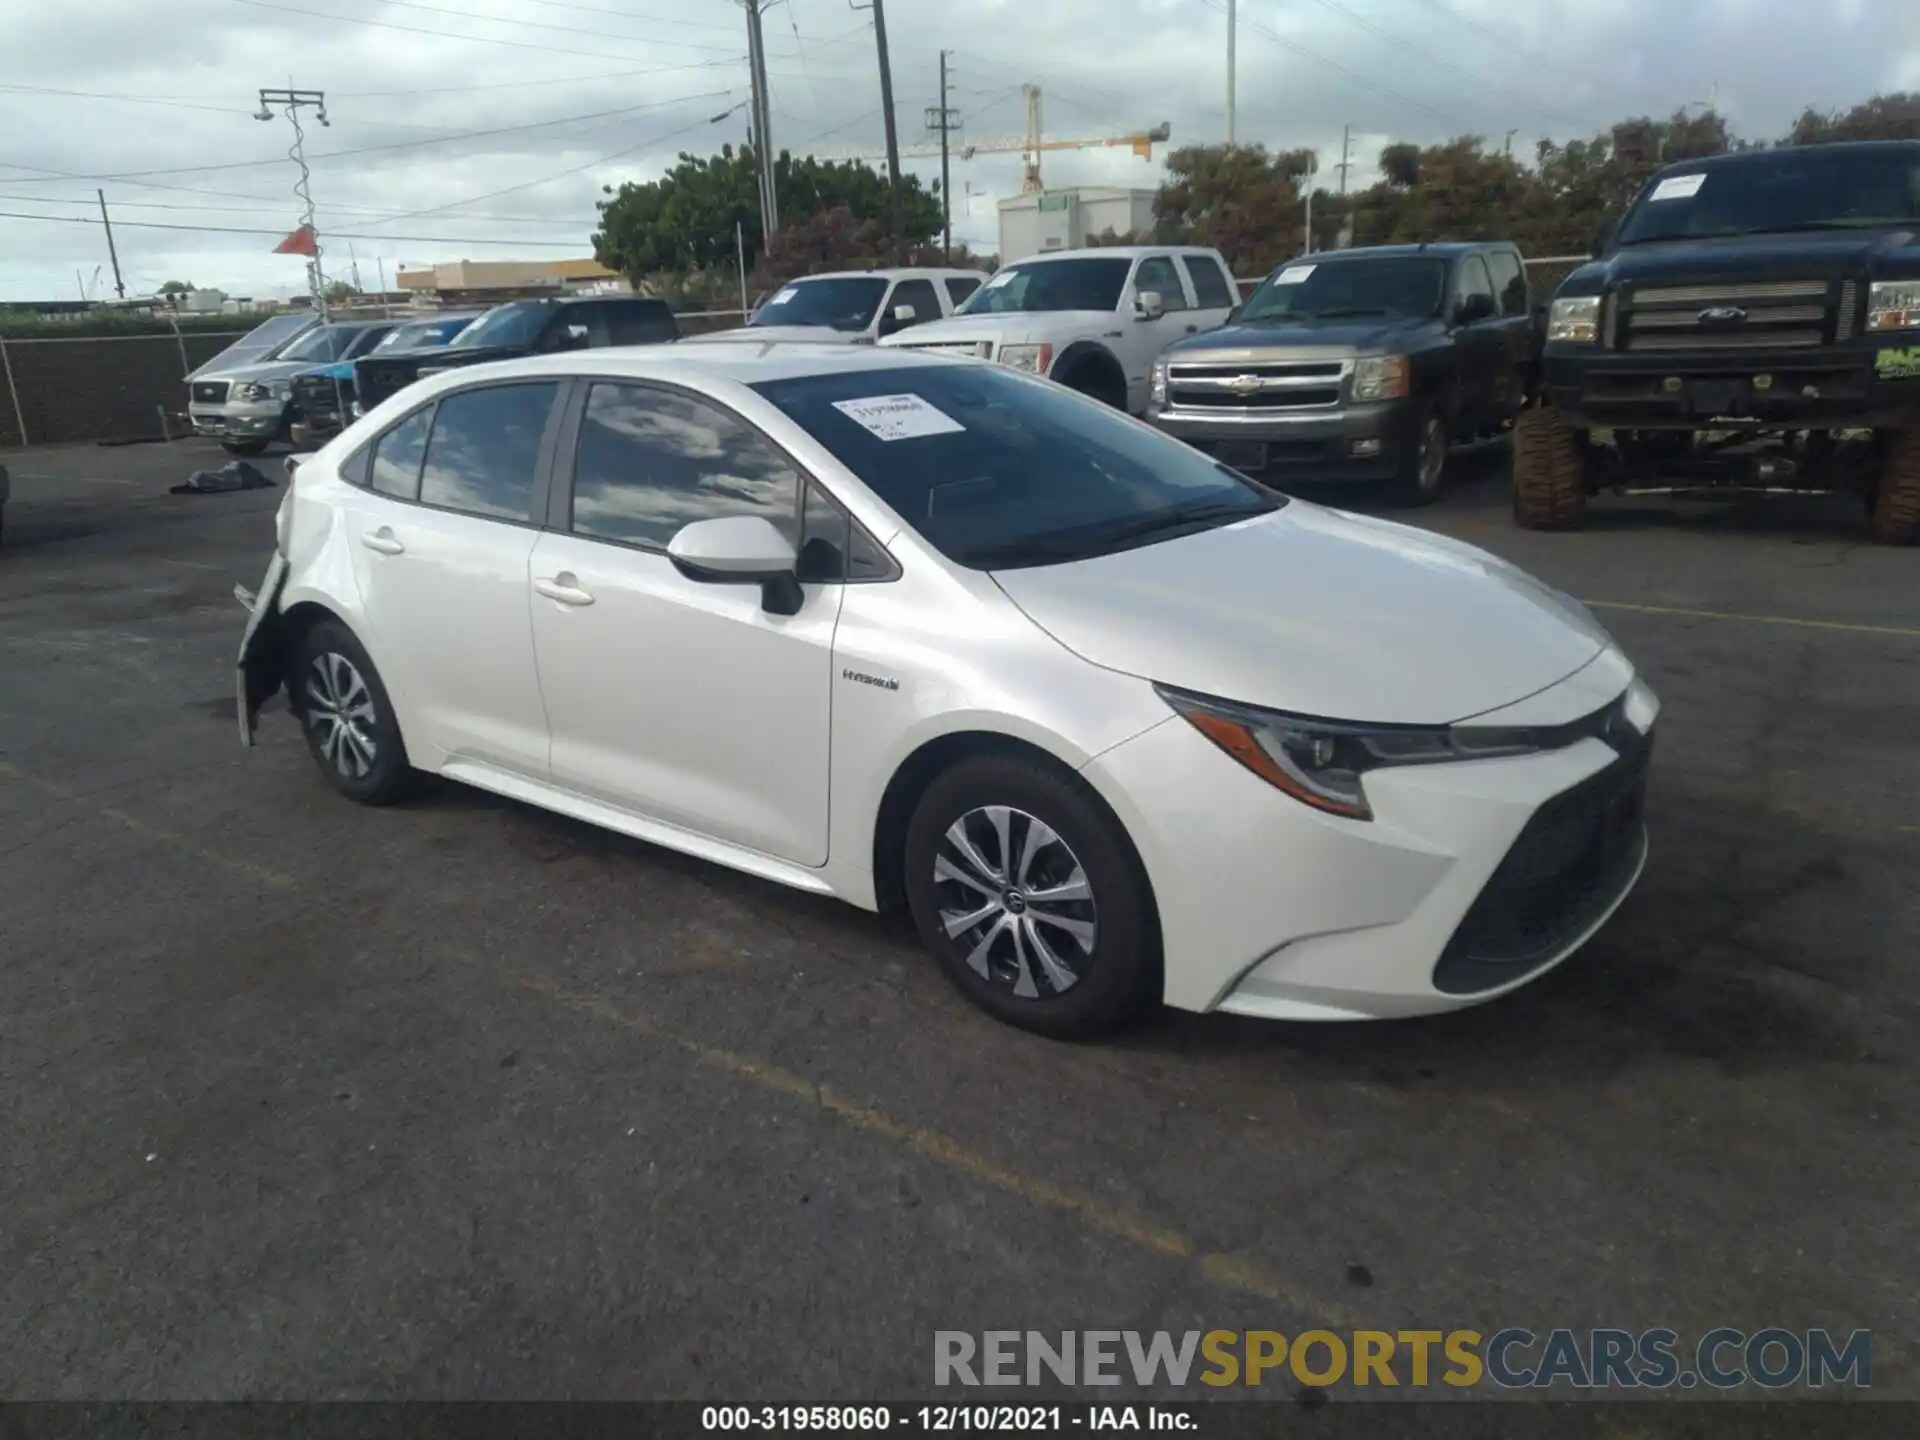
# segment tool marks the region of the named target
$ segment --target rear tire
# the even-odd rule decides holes
[[[309,627],[296,645],[287,680],[289,698],[323,779],[339,793],[363,805],[384,806],[403,798],[415,779],[388,692],[362,645],[347,627],[335,620],[322,620]]]
[[[272,442],[267,439],[241,441],[229,440],[221,441],[222,448],[230,454],[245,457],[256,457],[264,453]]]
[[[1884,459],[1873,504],[1871,527],[1873,539],[1878,543],[1890,545],[1909,545],[1920,532],[1920,424],[1911,424],[1891,437],[1884,451]]]
[[[1512,445],[1513,517],[1522,528],[1544,530],[1572,528],[1582,519],[1586,502],[1586,462],[1579,435],[1551,405],[1541,404],[1523,411],[1515,422]]]
[[[1081,782],[1040,761],[1012,755],[985,755],[961,761],[934,779],[920,798],[906,831],[904,855],[907,901],[922,939],[951,983],[984,1011],[1011,1025],[1057,1039],[1104,1034],[1136,1018],[1160,997],[1162,978],[1159,925],[1143,869],[1119,822]]]

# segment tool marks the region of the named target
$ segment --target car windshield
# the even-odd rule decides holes
[[[960,314],[1021,313],[1069,311],[1117,311],[1132,261],[1124,256],[1015,263],[996,272],[961,308]]]
[[[359,331],[327,326],[322,326],[306,332],[275,356],[277,360],[327,362],[338,358],[351,340]]]
[[[789,325],[824,326],[839,331],[860,332],[871,323],[889,284],[885,279],[876,277],[838,277],[797,281],[786,286],[769,298],[748,322],[750,328]]]
[[[1291,262],[1274,271],[1244,304],[1235,320],[1239,323],[1300,323],[1326,319],[1373,317],[1423,319],[1437,314],[1443,299],[1447,263],[1436,256],[1365,256],[1318,261],[1309,258]]]
[[[1920,157],[1908,146],[1880,150],[1794,149],[1745,155],[1695,170],[1666,172],[1655,179],[1620,225],[1618,244],[1780,232],[1908,225],[1920,222]]]
[[[549,308],[544,301],[530,300],[503,305],[487,312],[464,329],[451,343],[450,348],[470,348],[478,346],[527,346],[537,339],[545,323]]]
[[[411,323],[397,327],[380,340],[374,348],[378,351],[430,347],[445,344],[469,323],[464,316]]]
[[[754,388],[828,449],[944,555],[972,569],[1000,569],[1069,562],[1177,537],[1269,512],[1286,502],[1199,452],[1090,400],[999,368],[965,364],[827,373],[758,383]]]

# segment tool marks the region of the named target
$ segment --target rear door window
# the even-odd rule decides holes
[[[374,446],[370,470],[370,487],[377,493],[409,501],[418,499],[421,467],[426,448],[433,407],[429,406],[408,417],[381,436]]]
[[[530,522],[540,447],[558,389],[556,382],[483,386],[449,394],[437,404],[421,473],[419,495],[422,503],[471,515]]]
[[[980,287],[983,277],[949,277],[944,281],[952,306],[955,310]]]
[[[1227,277],[1216,262],[1208,256],[1181,256],[1181,264],[1192,283],[1197,309],[1227,309],[1237,303]]]
[[[1500,302],[1501,313],[1508,316],[1525,315],[1528,310],[1528,287],[1521,261],[1512,251],[1489,251],[1486,258],[1490,268],[1492,281]]]

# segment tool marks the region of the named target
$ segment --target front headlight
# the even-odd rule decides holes
[[[1157,692],[1181,716],[1236,761],[1297,800],[1322,811],[1361,821],[1373,818],[1361,778],[1367,771],[1387,767],[1527,755],[1544,747],[1538,733],[1528,729],[1484,727],[1373,726],[1316,719],[1232,704],[1157,685]]]
[[[1920,280],[1869,283],[1866,329],[1873,331],[1920,328]]]
[[[246,403],[259,402],[270,398],[268,388],[265,384],[253,382],[243,382],[234,387],[233,396],[236,400]]]
[[[1371,402],[1403,397],[1410,392],[1410,364],[1405,354],[1363,358],[1355,362],[1352,397],[1355,402]]]
[[[1596,343],[1599,337],[1600,314],[1603,296],[1578,296],[1554,299],[1550,306],[1547,331],[1547,340],[1577,343]]]
[[[1050,368],[1054,348],[1048,344],[1022,344],[1001,346],[997,355],[998,362],[1010,368],[1044,376]]]
[[[1150,387],[1150,403],[1157,406],[1164,406],[1167,402],[1167,363],[1163,360],[1156,360],[1151,368]]]

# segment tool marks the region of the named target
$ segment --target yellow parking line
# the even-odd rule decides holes
[[[274,888],[292,888],[297,883],[291,876],[216,852],[187,837],[151,824],[114,807],[94,805],[87,797],[64,786],[27,774],[8,762],[0,761],[0,777],[10,779],[69,803],[85,806],[94,814],[117,824],[133,833],[161,842],[199,859],[213,863]]]
[[[537,993],[576,1013],[591,1016],[670,1046],[713,1069],[816,1108],[861,1133],[877,1137],[972,1180],[1045,1208],[1066,1213],[1091,1231],[1162,1257],[1194,1263],[1201,1279],[1218,1288],[1245,1293],[1322,1319],[1324,1323],[1352,1326],[1360,1321],[1327,1303],[1301,1295],[1241,1256],[1206,1249],[1184,1234],[1122,1211],[1080,1190],[1017,1171],[946,1136],[911,1123],[812,1080],[757,1059],[676,1034],[644,1015],[625,1011],[600,998],[574,992],[543,976],[512,976],[521,988]]]
[[[1659,615],[1780,625],[1827,630],[1906,637],[1920,637],[1920,627],[1896,627],[1790,617],[1749,614],[1588,599],[1582,601],[1590,608],[1608,609]]]

